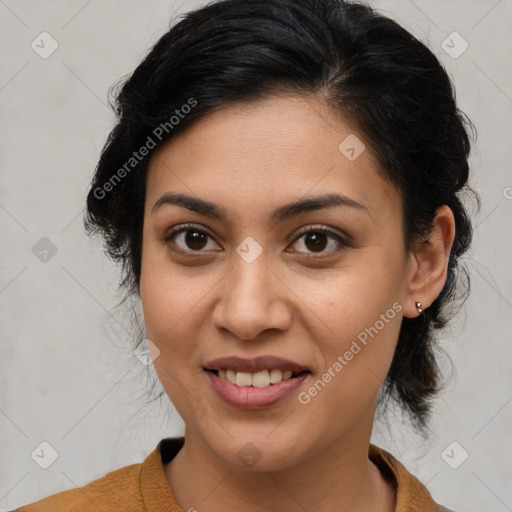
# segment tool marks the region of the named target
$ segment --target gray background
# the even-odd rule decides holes
[[[1,338],[0,383],[0,509],[8,510],[62,490],[85,484],[121,466],[142,461],[162,437],[183,434],[183,424],[177,413],[163,401],[144,408],[153,371],[131,354],[130,318],[121,308],[116,310],[118,269],[103,256],[100,242],[86,238],[82,225],[82,212],[87,188],[100,150],[114,120],[106,102],[108,86],[132,71],[151,45],[166,31],[171,17],[203,3],[188,1],[50,1],[0,0],[1,67],[0,71],[1,145],[0,225],[1,229],[0,299]],[[476,124],[479,136],[471,157],[472,183],[482,195],[482,209],[475,217],[475,244],[466,260],[473,279],[472,294],[456,323],[443,335],[442,344],[453,363],[442,362],[450,383],[437,401],[430,440],[424,442],[394,415],[389,426],[377,422],[374,441],[393,453],[428,486],[436,500],[458,511],[512,511],[512,436],[512,398],[510,324],[512,312],[512,282],[510,273],[512,196],[511,151],[512,95],[512,0],[492,0],[392,0],[370,2],[414,33],[438,55],[455,83],[459,105]],[[60,47],[45,60],[30,47],[43,30],[49,32]],[[48,469],[42,469],[30,455],[45,440],[58,452],[58,457]],[[441,44],[455,30],[470,46],[457,58],[450,57]],[[58,252],[41,262],[32,249],[44,236],[51,240]],[[470,455],[456,470],[449,466],[461,461],[465,451]],[[460,41],[453,42],[454,51],[461,49]]]

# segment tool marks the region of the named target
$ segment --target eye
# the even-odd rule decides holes
[[[305,240],[298,244],[301,245],[313,253],[330,253],[336,251],[336,245],[343,247],[346,247],[350,245],[341,235],[334,231],[324,227],[311,226],[299,233],[296,243],[303,239]],[[335,243],[331,243],[331,250],[324,250],[329,244],[329,239],[334,240]]]
[[[334,231],[324,227],[311,226],[299,233],[295,243],[297,243],[304,237],[302,245],[312,253],[328,253],[336,251],[336,246],[346,247],[351,246],[341,235]],[[172,229],[164,236],[163,241],[166,243],[172,243],[178,247],[181,251],[189,253],[194,252],[200,253],[208,250],[208,239],[214,239],[206,231],[199,229],[193,225],[182,225]],[[329,239],[334,242],[330,250],[324,250],[329,244]],[[218,250],[211,248],[209,250]]]
[[[193,225],[182,225],[172,229],[164,236],[163,240],[167,243],[171,242],[184,252],[199,252],[207,250],[208,238],[213,239],[206,231],[199,229]]]

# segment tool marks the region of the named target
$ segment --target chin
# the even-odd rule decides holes
[[[252,436],[245,432],[243,435],[235,436],[227,442],[219,446],[210,445],[210,448],[228,465],[237,470],[245,470],[259,472],[267,472],[284,470],[299,463],[300,455],[297,451],[297,442],[291,438],[279,439],[277,435],[273,440],[272,435],[267,438],[268,430],[266,433]]]

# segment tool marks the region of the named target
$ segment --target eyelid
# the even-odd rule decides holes
[[[332,236],[336,238],[344,244],[348,246],[352,245],[351,241],[351,237],[347,234],[341,231],[336,230],[327,226],[317,224],[315,225],[311,225],[301,229],[299,232],[293,235],[293,240],[295,240],[302,236],[311,232],[321,232]]]
[[[163,241],[168,241],[170,237],[180,232],[194,229],[198,231],[205,232],[209,236],[213,238],[215,237],[205,228],[196,224],[184,223],[186,224],[181,224],[174,227],[170,229],[164,233],[160,240]]]
[[[172,237],[183,232],[194,230],[204,233],[214,240],[219,245],[216,241],[214,235],[210,233],[208,229],[204,228],[203,226],[199,226],[195,224],[185,223],[176,226],[165,232],[163,236],[159,240],[167,244],[170,242]],[[184,251],[191,254],[195,253],[197,254],[201,254],[206,251]]]
[[[318,225],[310,225],[303,228],[289,237],[293,243],[297,242],[303,235],[313,232],[314,233],[323,233],[334,238],[343,246],[351,247],[352,245],[350,236],[326,226],[316,224]],[[164,234],[160,241],[167,243],[177,234],[191,230],[196,230],[204,233],[214,240],[215,240],[215,236],[210,233],[206,228],[194,224],[186,223],[172,228]],[[317,258],[339,250],[340,249],[334,249],[336,250],[325,252],[327,253],[319,252]],[[196,253],[198,255],[206,251],[184,251],[192,254]],[[313,252],[309,254],[315,255],[316,253]]]

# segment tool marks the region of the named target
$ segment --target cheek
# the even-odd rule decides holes
[[[173,405],[182,417],[189,417],[196,407],[196,401],[190,399],[188,383],[195,382],[202,372],[198,357],[200,356],[197,345],[198,329],[204,322],[200,317],[202,305],[200,300],[207,292],[199,278],[194,285],[189,278],[176,270],[170,271],[168,264],[164,267],[148,257],[143,264],[141,275],[141,298],[147,337],[157,346],[160,352],[153,364],[157,377]]]
[[[327,380],[330,388],[337,388],[337,396],[356,396],[366,393],[376,393],[385,378],[390,366],[398,337],[402,318],[403,283],[399,257],[393,262],[381,254],[380,265],[371,263],[374,259],[369,257],[366,265],[361,259],[358,271],[348,272],[330,282],[328,287],[317,287],[317,293],[313,292],[309,297],[313,302],[312,308],[319,311],[329,329],[329,336],[314,337],[322,350],[322,381]]]
[[[148,338],[162,343],[165,339],[165,332],[172,333],[172,328],[179,318],[183,316],[186,310],[190,308],[187,292],[189,288],[181,277],[180,273],[170,267],[165,257],[165,251],[161,250],[154,241],[148,240],[150,235],[145,235],[143,243],[143,251],[141,265],[140,294]]]
[[[142,260],[140,293],[147,337],[160,348],[160,356],[155,363],[155,369],[163,366],[179,373],[184,369],[198,370],[200,353],[197,349],[201,330],[207,323],[205,319],[208,295],[218,281],[218,276],[214,276],[212,272],[196,267],[181,267],[170,264],[165,252],[149,247]]]
[[[176,338],[183,337],[187,325],[194,321],[201,298],[201,289],[192,285],[188,279],[180,279],[179,273],[173,273],[171,278],[159,272],[157,268],[153,268],[141,276],[141,298],[145,324],[148,338],[153,339],[159,346],[161,350],[175,343]]]
[[[338,336],[325,340],[321,348],[323,364],[308,386],[298,395],[298,402],[304,406],[304,411],[311,420],[321,424],[330,425],[333,435],[343,429],[347,429],[364,414],[372,414],[379,390],[385,379],[391,363],[401,323],[401,305],[397,302],[383,309],[377,307],[356,311],[351,315],[345,316],[340,314],[336,327]]]
[[[340,335],[344,339],[356,337],[359,333],[372,326],[380,319],[381,315],[388,314],[384,319],[386,328],[397,315],[397,306],[392,307],[395,302],[401,303],[403,299],[403,272],[400,266],[400,262],[382,261],[382,256],[380,265],[374,263],[374,258],[362,254],[358,262],[346,271],[333,274],[330,278],[311,286],[308,299],[312,306],[320,315],[335,334]]]
[[[400,329],[402,305],[392,294],[379,297],[373,296],[373,300],[358,302],[355,296],[350,299],[345,298],[336,304],[331,303],[323,310],[332,312],[328,315],[331,333],[329,337],[324,338],[323,348],[326,367],[330,367],[339,359],[344,367],[363,367],[371,369],[379,375],[384,374],[392,357]]]

